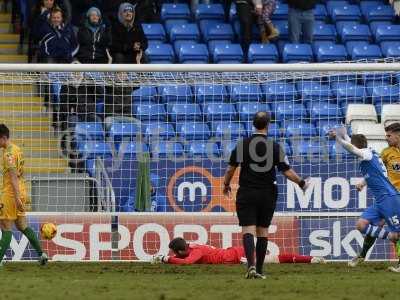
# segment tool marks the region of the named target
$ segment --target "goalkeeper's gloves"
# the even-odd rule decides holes
[[[311,180],[308,176],[308,178],[304,179],[301,180],[298,185],[299,185],[300,188],[304,191],[306,191],[310,185]]]
[[[170,256],[162,255],[156,255],[158,256],[153,256],[151,260],[151,264],[157,264],[164,263],[168,263],[169,257]]]

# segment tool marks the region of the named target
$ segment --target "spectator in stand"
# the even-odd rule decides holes
[[[103,64],[112,62],[112,59],[109,50],[111,43],[111,30],[104,24],[100,10],[95,7],[93,7],[88,10],[86,19],[83,25],[78,32],[78,37],[79,49],[76,58],[80,63],[97,64],[95,63]]]
[[[28,23],[29,36],[28,55],[28,59],[30,63],[35,54],[37,46],[39,42],[39,34],[38,30],[45,24],[49,22],[50,14],[51,10],[58,7],[65,12],[64,15],[70,16],[70,9],[68,9],[68,5],[62,0],[54,1],[56,0],[40,0],[34,5],[29,18]]]
[[[64,18],[63,11],[57,7],[51,10],[49,21],[43,24],[39,30],[40,43],[39,44],[39,61],[43,63],[70,63],[79,48],[71,24],[64,24]]]
[[[250,45],[252,41],[252,30],[253,24],[257,21],[256,17],[254,13],[254,1],[258,0],[236,0],[236,7],[239,20],[241,28],[241,43],[245,57],[248,51]]]
[[[302,42],[305,43],[311,44],[313,40],[314,20],[314,10],[317,0],[288,0],[289,10],[288,16],[289,38],[291,43],[300,43],[300,36],[302,33]]]
[[[72,12],[72,16],[71,23],[74,28],[75,32],[77,32],[84,22],[86,18],[86,14],[89,8],[94,7],[101,9],[102,5],[102,0],[68,0],[71,2]],[[113,0],[103,0],[107,2]]]
[[[257,17],[257,22],[259,27],[260,33],[260,38],[262,43],[267,43],[271,40],[279,36],[279,31],[274,27],[272,22],[271,17],[274,12],[276,8],[276,0],[257,0],[255,5],[255,9]]]
[[[144,23],[155,23],[160,22],[160,14],[161,10],[162,2],[161,0],[140,0],[142,1],[138,1],[136,9],[136,17],[135,22],[139,23],[137,24]]]
[[[118,63],[126,63],[139,64],[144,62],[144,52],[147,48],[147,39],[140,24],[135,23],[135,6],[129,3],[124,3],[119,6],[118,21],[113,23],[112,30],[112,34],[113,40],[111,48],[111,53],[113,58],[113,62]]]
[[[131,117],[132,115],[131,109],[132,105],[132,92],[138,88],[133,86],[129,83],[128,74],[123,72],[116,73],[116,77],[113,85],[106,86],[105,91],[105,117],[116,116]]]
[[[102,10],[104,18],[109,22],[113,24],[113,23],[118,21],[118,11],[121,4],[125,3],[129,3],[133,5],[137,5],[137,0],[107,0],[109,1],[104,1],[102,6]]]

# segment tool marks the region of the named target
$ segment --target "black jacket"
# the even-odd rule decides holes
[[[95,62],[101,60],[107,61],[107,56],[106,49],[109,49],[111,45],[111,30],[105,24],[101,24],[96,31],[91,30],[86,22],[86,24],[80,28],[77,35],[79,46],[79,50],[76,57],[80,62],[85,63]]]
[[[310,10],[315,8],[317,1],[315,0],[289,0],[287,1],[289,6],[290,7],[301,10]]]
[[[119,115],[130,116],[132,115],[131,111],[132,103],[132,92],[138,87],[127,86],[123,86],[116,84],[112,86],[106,86],[105,91],[106,96],[105,99],[105,112],[107,116],[112,115]]]
[[[132,27],[128,28],[123,25],[122,23],[118,22],[114,22],[112,28],[112,35],[113,39],[111,49],[112,54],[121,53],[125,55],[129,55],[136,56],[136,54],[133,49],[134,43],[139,41],[141,45],[141,50],[146,51],[148,44],[147,39],[140,24],[133,23]]]

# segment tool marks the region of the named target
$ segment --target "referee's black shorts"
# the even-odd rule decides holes
[[[268,189],[258,189],[244,188],[240,187],[237,194],[236,201],[236,208],[237,214],[239,221],[239,226],[250,226],[255,225],[259,227],[269,227],[275,210],[278,192],[277,190],[277,186],[273,186],[272,188]]]

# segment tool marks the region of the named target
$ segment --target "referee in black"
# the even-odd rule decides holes
[[[223,191],[225,196],[230,196],[231,192],[230,183],[237,167],[240,165],[239,187],[236,200],[236,208],[239,224],[242,228],[242,233],[243,245],[248,264],[248,269],[246,273],[246,279],[256,278],[265,279],[263,272],[263,266],[267,248],[268,240],[267,236],[269,227],[275,210],[278,193],[275,167],[286,176],[290,180],[296,183],[304,190],[308,187],[308,180],[301,179],[291,167],[282,147],[271,139],[267,138],[268,126],[270,122],[270,116],[268,112],[257,112],[252,122],[257,131],[250,137],[238,142],[236,147],[231,154],[229,164],[224,177],[224,187]],[[254,240],[254,236],[257,236],[257,242],[255,247]],[[256,257],[253,255],[256,251]]]

